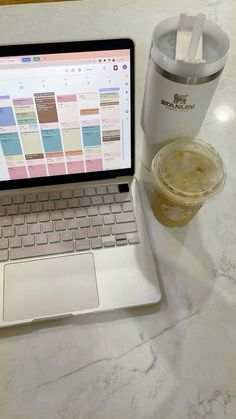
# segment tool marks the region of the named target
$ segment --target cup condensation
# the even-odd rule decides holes
[[[156,217],[162,224],[171,227],[181,226],[187,224],[194,216],[205,202],[214,196],[223,188],[226,178],[226,172],[224,164],[218,152],[210,145],[202,141],[197,139],[190,141],[187,139],[180,139],[165,146],[157,153],[152,162],[151,168],[151,172],[155,190],[153,204],[153,210]]]

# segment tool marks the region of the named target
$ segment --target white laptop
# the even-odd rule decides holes
[[[41,44],[0,47],[0,328],[45,319],[158,303],[161,297],[157,276],[137,185],[134,175],[134,45],[130,39]]]

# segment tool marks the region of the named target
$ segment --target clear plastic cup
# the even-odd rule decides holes
[[[170,227],[182,226],[188,223],[198,211],[204,203],[215,195],[223,188],[226,178],[226,172],[224,164],[218,152],[210,145],[198,139],[192,140],[186,139],[180,139],[163,147],[156,155],[152,161],[151,170],[152,177],[155,188],[153,207],[154,213],[157,219],[163,224]]]

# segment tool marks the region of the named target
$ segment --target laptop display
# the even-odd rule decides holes
[[[24,46],[7,47],[7,55],[4,54],[6,47],[0,47],[0,184],[2,188],[58,183],[60,177],[63,183],[73,181],[103,178],[125,174],[132,174],[134,170],[133,129],[133,74],[131,70],[133,57],[133,44],[131,40],[121,40],[75,42],[67,43],[65,52],[63,43],[32,45],[25,55]]]

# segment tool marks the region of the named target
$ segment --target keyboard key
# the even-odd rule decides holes
[[[27,236],[23,236],[22,240],[23,246],[34,246],[35,242],[34,240],[34,236],[33,235],[29,235]]]
[[[53,223],[51,222],[46,222],[42,224],[42,232],[46,233],[47,232],[52,232],[54,228],[53,227]]]
[[[17,195],[13,196],[13,203],[16,204],[20,204],[24,203],[25,198],[24,195],[20,194],[21,195]]]
[[[98,215],[98,210],[96,206],[92,206],[94,207],[89,207],[87,210],[88,216],[94,216]]]
[[[60,233],[58,232],[53,232],[49,233],[49,242],[51,243],[55,243],[60,242]]]
[[[39,213],[38,216],[38,221],[41,222],[46,222],[50,220],[50,214],[47,212],[41,212],[43,213]]]
[[[89,238],[93,238],[98,236],[98,233],[97,228],[93,227],[89,227],[91,228],[87,228],[87,237]]]
[[[2,206],[0,208],[0,217],[7,215],[6,214],[6,207]]]
[[[69,219],[67,222],[67,227],[70,231],[70,229],[74,229],[78,228],[78,220],[76,219]]]
[[[97,193],[99,195],[103,195],[107,193],[107,187],[104,185],[100,185],[96,187]]]
[[[99,229],[99,234],[101,237],[105,236],[109,236],[110,234],[110,227],[108,226],[101,226]]]
[[[133,211],[133,206],[132,202],[124,202],[122,205],[124,213],[125,212]]]
[[[128,192],[123,192],[115,195],[115,199],[116,203],[122,203],[124,202],[131,201],[130,193]]]
[[[43,202],[43,207],[44,211],[51,211],[55,209],[55,202],[53,201],[45,201],[47,202]]]
[[[86,188],[85,189],[85,196],[94,196],[96,194],[95,189],[94,187],[88,187]]]
[[[112,204],[111,207],[111,211],[113,214],[120,213],[122,211],[121,204]]]
[[[0,253],[0,261],[3,261],[8,260],[8,250],[1,250]]]
[[[60,198],[60,192],[58,191],[52,191],[50,192],[49,193],[49,200],[59,200]]]
[[[3,196],[1,199],[1,205],[3,206],[7,205],[11,205],[12,201],[12,197],[9,195],[7,196]]]
[[[86,237],[86,229],[78,229],[74,230],[74,237],[76,240],[81,239],[87,238]]]
[[[38,223],[34,223],[36,224],[30,224],[29,227],[29,233],[32,234],[39,234],[41,231],[41,225]]]
[[[16,235],[19,236],[23,236],[28,234],[28,230],[27,225],[18,225],[14,228],[16,228]]]
[[[113,204],[114,202],[114,196],[112,195],[105,195],[103,196],[104,204]]]
[[[99,212],[101,215],[110,214],[110,207],[107,205],[103,205],[99,207]]]
[[[10,249],[9,254],[10,252],[10,258],[13,259],[18,259],[30,257],[44,256],[61,253],[69,252],[73,252],[74,250],[74,246],[72,241],[64,241],[66,242],[54,243],[44,244],[36,246],[18,248],[14,249]]]
[[[80,218],[81,217],[85,217],[87,216],[87,212],[85,208],[77,208],[76,211],[76,217]]]
[[[58,210],[65,209],[67,208],[67,205],[66,200],[63,200],[59,199],[61,200],[57,200],[55,204],[55,208]]]
[[[41,202],[35,202],[31,204],[31,210],[33,213],[42,212],[43,210],[43,203]]]
[[[15,235],[15,227],[13,226],[7,226],[9,227],[4,227],[3,234],[4,237],[6,238],[10,237],[14,237]]]
[[[83,189],[79,188],[77,189],[75,189],[73,195],[75,196],[73,197],[78,197],[79,198],[84,196],[84,192]]]
[[[26,216],[26,220],[27,224],[29,224],[36,223],[37,221],[37,215],[35,214],[27,214]]]
[[[71,208],[76,208],[80,205],[79,204],[78,198],[71,198],[73,199],[69,199],[68,202],[68,207]]]
[[[92,224],[92,226],[101,226],[103,224],[102,221],[102,217],[100,216],[95,216],[91,218]]]
[[[30,205],[29,203],[25,203],[20,205],[19,206],[19,213],[21,214],[25,214],[30,213],[31,209]]]
[[[9,246],[12,248],[21,247],[22,243],[22,238],[19,236],[15,236],[17,237],[11,237],[9,240]]]
[[[27,194],[25,197],[25,202],[28,203],[32,203],[36,202],[36,194],[34,193],[30,193],[32,194]]]
[[[84,198],[80,198],[80,206],[83,207],[87,207],[91,205],[91,202],[90,197],[82,197]]]
[[[62,218],[62,212],[60,211],[53,211],[51,214],[51,219],[52,221],[61,220]]]
[[[1,217],[0,220],[0,226],[11,226],[12,224],[12,220],[11,216],[4,216],[6,217]]]
[[[62,241],[68,241],[73,240],[73,233],[70,229],[70,231],[63,231],[61,234]]]
[[[23,215],[19,215],[17,216],[13,216],[12,221],[14,226],[15,225],[21,225],[25,223],[25,216]]]
[[[91,241],[91,245],[92,249],[96,249],[101,248],[103,247],[102,240],[101,238],[92,238]]]
[[[117,240],[116,243],[117,246],[127,245],[127,239],[122,239],[124,240]]]
[[[104,241],[103,243],[104,247],[114,247],[115,245],[115,241],[114,240],[110,240],[108,241]]]
[[[111,226],[112,233],[113,235],[122,234],[130,233],[138,231],[137,230],[137,226],[135,222],[132,222],[130,223],[116,224]]]
[[[112,214],[107,214],[109,215],[104,215],[104,224],[107,225],[114,224],[115,222],[115,216]]]
[[[120,193],[127,192],[129,192],[129,187],[128,183],[123,183],[118,185],[118,189]]]
[[[91,199],[92,205],[97,205],[95,206],[99,205],[98,206],[103,204],[103,201],[102,196],[93,196]]]
[[[71,209],[67,209],[63,211],[63,218],[66,219],[73,219],[75,214],[74,212],[75,211]]]
[[[88,218],[80,218],[79,221],[79,226],[82,227],[90,227],[91,223],[90,224],[90,219]]]
[[[115,239],[118,240],[123,240],[127,239],[127,235],[125,234],[119,234],[115,236]]]
[[[14,205],[7,207],[6,210],[7,215],[17,215],[18,213],[18,207]],[[1,208],[5,209],[4,207]]]
[[[139,237],[132,237],[134,238],[129,238],[128,242],[130,243],[128,244],[139,244],[140,242],[140,241]]]
[[[124,213],[116,214],[116,223],[122,223],[135,221],[134,213],[132,212],[126,212],[128,213]]]
[[[36,241],[37,245],[46,244],[47,244],[48,240],[48,236],[47,233],[41,233],[35,236],[36,237]]]
[[[7,238],[3,238],[1,239],[0,240],[0,249],[2,250],[3,249],[7,249],[8,247],[8,239]]]
[[[62,190],[61,193],[61,198],[64,199],[68,199],[72,198],[72,191],[70,190]]]
[[[41,202],[48,201],[48,198],[49,196],[47,192],[41,192],[37,194],[37,201]]]
[[[58,220],[60,221],[56,221],[55,224],[55,231],[59,231],[66,230],[66,222],[63,220]]]
[[[108,193],[112,194],[116,194],[118,191],[118,185],[116,184],[110,184],[112,185],[108,185]]]
[[[90,241],[87,239],[83,239],[81,240],[77,240],[75,241],[75,245],[76,251],[78,251],[89,250],[90,248]]]

